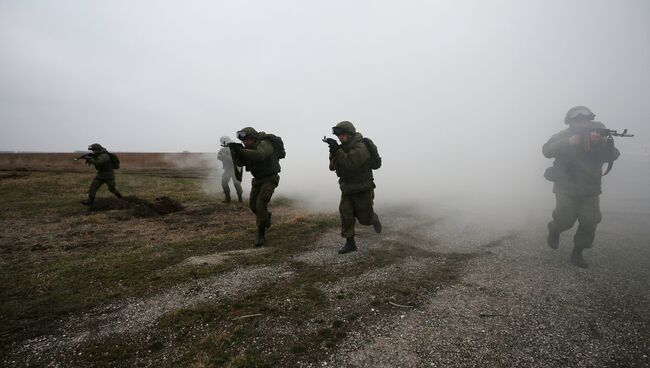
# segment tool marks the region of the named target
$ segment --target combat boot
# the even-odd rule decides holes
[[[548,230],[547,243],[550,248],[554,249],[558,249],[559,245],[559,241],[560,233],[554,230],[550,224],[549,223]]]
[[[588,265],[584,259],[582,255],[582,251],[583,249],[578,247],[574,247],[570,259],[571,263],[576,266],[582,268],[588,268]]]
[[[357,249],[354,237],[347,237],[346,242],[343,247],[338,250],[338,254],[344,254],[356,251]]]
[[[238,197],[238,202],[241,202],[239,203],[243,202],[242,193],[238,193],[237,195]]]
[[[90,197],[88,199],[81,201],[81,204],[87,206],[91,206],[94,202],[94,198]]]
[[[230,193],[224,193],[224,198],[223,203],[230,203],[231,201]]]
[[[264,227],[258,227],[257,237],[256,238],[255,247],[260,247],[264,245],[265,243],[265,234],[266,228]]]
[[[380,233],[382,232],[382,225],[378,217],[379,216],[375,216],[372,226],[373,226],[375,232],[379,234]]]

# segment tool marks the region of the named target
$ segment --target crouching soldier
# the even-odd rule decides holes
[[[280,137],[262,132],[257,132],[253,127],[247,127],[237,132],[237,137],[243,144],[232,143],[228,144],[234,157],[235,166],[245,166],[247,171],[251,172],[253,177],[251,185],[250,200],[250,209],[256,216],[257,234],[255,246],[262,246],[265,242],[265,232],[271,225],[271,213],[268,208],[269,203],[280,179],[279,174],[281,169],[279,160],[285,158],[285,152],[283,143]]]
[[[224,203],[229,203],[231,200],[229,183],[231,179],[236,190],[238,201],[242,203],[242,188],[240,180],[237,179],[235,172],[242,169],[235,167],[232,157],[231,152],[227,145],[232,142],[230,138],[226,136],[220,138],[220,142],[222,147],[218,152],[217,159],[222,162],[223,170],[221,182],[224,193]]]
[[[342,226],[341,235],[347,240],[343,246],[337,253],[342,254],[356,251],[355,234],[355,224],[357,219],[361,225],[372,225],[377,233],[381,232],[382,224],[373,209],[374,191],[375,186],[372,170],[380,167],[381,161],[374,143],[357,132],[353,124],[344,120],[332,128],[333,134],[338,137],[340,144],[331,138],[323,140],[329,144],[330,158],[329,169],[336,172],[339,179],[340,188],[342,193],[339,208]]]
[[[565,119],[568,128],[552,136],[543,147],[544,157],[555,159],[553,166],[546,171],[545,177],[554,183],[553,191],[556,198],[556,206],[552,214],[553,219],[548,225],[548,245],[554,249],[558,249],[560,233],[572,228],[577,219],[579,224],[574,237],[574,247],[570,258],[571,264],[584,268],[588,266],[582,255],[583,250],[592,247],[597,226],[601,220],[599,197],[601,191],[602,165],[607,162],[611,169],[611,163],[619,157],[620,153],[614,146],[613,139],[606,139],[598,131],[606,128],[602,123],[593,121],[595,115],[585,106],[575,106],[567,112]]]
[[[119,160],[117,156],[109,152],[99,144],[96,143],[89,146],[88,150],[93,151],[77,159],[84,158],[87,164],[95,166],[97,173],[90,186],[88,193],[88,199],[81,202],[83,204],[88,206],[93,204],[95,199],[97,190],[105,183],[108,187],[109,191],[113,193],[118,198],[122,198],[121,193],[117,190],[115,180],[115,170],[119,168]]]

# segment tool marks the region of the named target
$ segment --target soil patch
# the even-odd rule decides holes
[[[116,198],[97,198],[93,204],[88,208],[93,212],[117,210],[131,210],[134,217],[152,217],[169,214],[183,210],[182,204],[172,198],[166,197],[162,197],[156,198],[153,202],[131,195],[120,199]]]
[[[11,179],[17,179],[27,177],[31,174],[27,172],[10,172],[8,173],[0,173],[0,180]]]

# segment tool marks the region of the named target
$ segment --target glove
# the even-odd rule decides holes
[[[243,148],[243,145],[241,143],[231,142],[232,143],[228,143],[228,147],[233,150],[233,151],[237,153],[238,152]]]
[[[333,154],[339,149],[339,144],[332,138],[323,139],[325,140],[323,141],[329,145],[329,151],[332,155]]]

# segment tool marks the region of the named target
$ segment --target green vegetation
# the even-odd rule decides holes
[[[181,307],[161,315],[153,326],[130,333],[83,340],[80,345],[57,351],[57,360],[66,366],[134,366],[142,360],[156,362],[156,366],[227,367],[294,366],[297,361],[314,362],[323,356],[325,350],[335,347],[353,331],[401,311],[391,306],[388,301],[417,306],[439,287],[454,281],[468,256],[436,254],[398,241],[382,240],[380,248],[366,249],[363,257],[335,264],[311,264],[293,256],[310,251],[326,231],[337,231],[339,220],[335,214],[309,214],[298,212],[298,204],[284,197],[274,203],[274,226],[270,229],[268,246],[259,252],[249,252],[254,238],[254,218],[245,204],[222,204],[221,199],[204,193],[204,179],[131,173],[118,176],[118,185],[123,192],[151,200],[160,196],[168,196],[185,204],[185,210],[165,216],[141,219],[122,211],[94,213],[79,205],[91,176],[77,173],[41,173],[0,180],[0,196],[8,199],[0,204],[0,223],[6,230],[0,239],[0,344],[5,347],[0,353],[0,362],[9,355],[18,360],[14,349],[29,339],[59,334],[68,318],[83,315],[101,319],[97,308],[121,301],[155,297],[174,287],[221,275],[243,268],[279,267],[288,271],[291,276],[265,281],[246,292],[221,298],[217,302]],[[429,259],[442,266],[417,274],[399,274],[390,279],[331,294],[325,286],[352,280],[374,270],[400,263],[408,258]],[[237,250],[221,262],[205,264],[185,264],[188,258],[219,254]],[[46,365],[47,352],[33,361]],[[382,312],[369,315],[370,308]],[[109,196],[103,187],[99,195]]]

